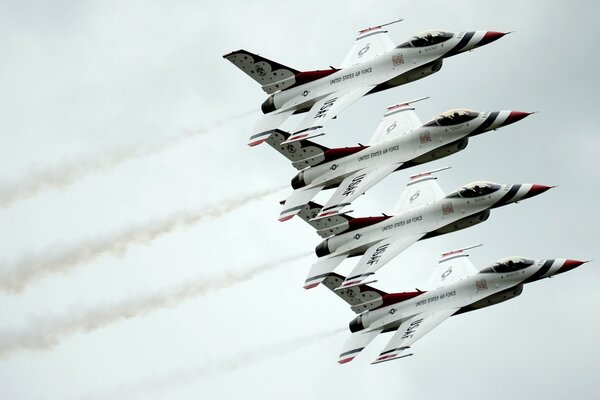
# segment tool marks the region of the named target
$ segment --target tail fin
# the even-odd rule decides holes
[[[347,303],[351,306],[351,308],[355,313],[359,314],[365,311],[374,309],[384,304],[384,296],[388,294],[383,291],[364,284],[351,287],[346,289],[336,290],[346,278],[343,276],[332,272],[324,279],[322,283]]]
[[[287,143],[283,143],[290,137],[289,133],[275,128],[265,141],[272,147],[292,162],[292,164],[296,169],[301,170],[309,166],[317,165],[325,160],[325,152],[328,148],[308,140],[304,140]]]
[[[262,57],[244,50],[239,50],[222,56],[231,62],[261,85],[263,90],[269,94],[291,87],[296,83],[296,76],[300,71],[294,69]]]

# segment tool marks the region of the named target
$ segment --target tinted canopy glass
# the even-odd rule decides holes
[[[434,31],[429,31],[421,33],[411,38],[409,42],[412,47],[423,47],[430,46],[444,42],[448,40],[453,37],[453,33],[449,32],[441,31],[438,30]]]
[[[440,126],[448,126],[461,124],[472,120],[476,118],[479,114],[478,112],[466,109],[456,109],[445,112],[441,114],[432,121],[436,124]]]
[[[457,195],[462,198],[471,198],[483,196],[487,195],[496,191],[500,189],[502,185],[490,182],[480,181],[478,182],[474,182],[464,186],[457,191]]]
[[[535,261],[530,259],[519,257],[511,257],[499,261],[491,267],[495,272],[500,273],[504,273],[518,271],[522,269],[526,268],[534,264]]]

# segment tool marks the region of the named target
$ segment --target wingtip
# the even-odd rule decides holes
[[[315,282],[317,283],[312,283],[304,286],[304,289],[308,290],[314,288],[319,285],[320,282]]]
[[[372,362],[371,361],[371,365],[399,359],[409,357],[414,355],[414,353],[410,353],[408,354],[399,356],[395,355],[391,356],[384,356],[380,355],[377,359]]]
[[[262,140],[253,141],[248,143],[249,148],[250,147],[254,147],[264,142],[267,139],[260,139]]]
[[[293,215],[288,215],[286,216],[285,216],[278,218],[279,223],[280,222],[284,222],[289,220],[295,216]]]

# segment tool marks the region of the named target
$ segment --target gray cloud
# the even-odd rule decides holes
[[[182,302],[196,297],[205,295],[216,290],[226,288],[249,279],[285,264],[307,256],[312,253],[303,253],[261,264],[242,271],[226,273],[223,277],[215,279],[198,278],[194,280],[190,280],[157,292],[142,294],[113,304],[97,306],[93,308],[72,311],[67,315],[50,319],[32,319],[30,323],[21,329],[10,332],[0,332],[0,357],[19,350],[47,350],[58,344],[66,337],[79,332],[86,333],[100,329],[112,323],[144,315],[156,310],[175,307]]]
[[[167,140],[157,144],[141,143],[135,147],[118,149],[95,155],[91,155],[84,158],[75,159],[55,166],[48,166],[32,170],[17,182],[0,185],[0,207],[6,207],[19,200],[35,196],[43,190],[52,189],[61,189],[90,174],[108,170],[133,159],[157,154],[182,142],[192,137],[209,133],[219,127],[254,113],[254,111],[248,111],[221,119],[201,128],[186,128]]]
[[[4,267],[0,273],[0,290],[15,293],[20,291],[33,282],[47,275],[68,271],[80,265],[107,254],[116,255],[122,255],[130,245],[148,243],[159,236],[170,232],[174,230],[188,227],[208,218],[216,218],[256,200],[260,199],[281,189],[281,187],[250,194],[234,200],[225,201],[217,206],[178,211],[162,219],[134,226],[130,226],[103,237],[92,238],[74,245],[61,248],[53,248],[45,251],[24,256],[13,265]]]

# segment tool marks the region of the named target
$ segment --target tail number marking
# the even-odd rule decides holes
[[[367,262],[368,265],[378,264],[379,260],[383,254],[387,249],[389,247],[389,243],[388,243],[378,247],[370,258]]]
[[[416,330],[420,325],[422,323],[423,319],[422,318],[412,322],[406,330],[401,339],[405,339],[412,338]]]
[[[338,99],[337,97],[331,99],[326,101],[317,112],[315,116],[314,115],[314,119],[317,119],[325,117],[328,111]]]
[[[355,177],[350,183],[342,194],[345,196],[348,196],[354,193],[357,187],[362,181],[366,175],[367,174],[362,174],[360,175]]]

